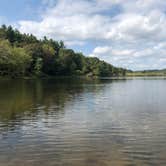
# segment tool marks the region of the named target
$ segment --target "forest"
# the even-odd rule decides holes
[[[24,34],[20,33],[17,29],[15,29],[11,26],[2,25],[0,28],[0,76],[21,77],[27,76],[29,77],[33,76],[37,77],[52,76],[77,76],[102,77],[121,76],[125,76],[127,70],[122,68],[118,68],[106,62],[94,57],[89,57],[85,56],[81,53],[78,53],[73,50],[66,47],[63,41],[56,41],[52,39],[45,37],[43,39],[39,39],[31,34]]]

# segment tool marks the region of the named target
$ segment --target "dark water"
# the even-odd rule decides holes
[[[113,166],[121,166],[148,165],[153,166],[166,165],[166,80],[161,78],[141,79],[117,80],[75,80],[71,79],[49,80],[0,80],[0,166]]]

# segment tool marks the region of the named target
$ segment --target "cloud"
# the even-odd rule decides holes
[[[42,18],[42,21],[38,22],[34,21],[19,21],[20,29],[23,32],[30,32],[37,35],[39,37],[46,35],[54,38],[66,40],[77,40],[98,39],[102,39],[103,37],[103,32],[104,32],[108,31],[104,27],[108,21],[109,17],[108,18],[104,16],[104,17],[98,14],[92,14],[97,12],[100,11],[99,6],[96,6],[95,3],[91,3],[88,1],[84,1],[62,0],[58,2],[56,6],[46,11]],[[103,27],[101,30],[101,25],[103,25]]]
[[[94,57],[98,57],[101,59],[105,60],[110,63],[117,66],[122,67],[130,68],[139,70],[144,69],[153,69],[157,68],[160,69],[165,68],[166,58],[166,52],[165,54],[166,46],[166,42],[162,43],[160,43],[158,44],[153,47],[150,46],[146,48],[138,48],[137,46],[133,46],[132,44],[132,48],[128,49],[125,46],[120,48],[118,47],[119,48],[108,46],[100,47],[96,47],[93,51],[89,56]]]
[[[166,41],[166,13],[165,15],[166,4],[164,0],[134,0],[82,0],[43,0],[43,4],[48,5],[41,15],[41,21],[32,21],[22,20],[17,23],[20,31],[27,33],[32,33],[41,38],[45,36],[59,40],[64,40],[69,45],[77,46],[77,45],[81,46],[85,50],[87,43],[95,43],[95,47],[92,52],[89,52],[89,56],[95,56],[114,64],[114,65],[134,69],[147,69],[156,67],[157,68],[166,68],[166,62],[163,60],[161,64],[161,59],[166,58],[166,49],[165,45]]]

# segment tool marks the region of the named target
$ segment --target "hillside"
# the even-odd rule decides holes
[[[166,69],[156,70],[158,69],[154,70],[150,70],[136,71],[129,71],[125,74],[128,76],[166,76]]]
[[[87,57],[81,53],[77,53],[70,49],[66,48],[62,41],[56,41],[45,37],[41,40],[37,39],[34,35],[30,34],[21,34],[18,30],[14,29],[10,26],[8,27],[3,24],[0,30],[0,76],[10,76],[14,77],[29,76],[62,76],[79,75],[107,77],[108,76],[125,76],[126,70],[121,68],[117,68],[108,63],[102,61],[97,58]]]

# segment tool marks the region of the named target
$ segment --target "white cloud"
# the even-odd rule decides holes
[[[48,8],[43,12],[41,21],[31,21],[23,20],[19,22],[19,29],[23,32],[32,33],[40,37],[47,36],[59,40],[64,40],[69,45],[83,45],[90,42],[97,45],[92,52],[88,54],[91,56],[96,56],[114,64],[114,65],[136,69],[157,67],[158,68],[166,68],[166,62],[159,59],[166,58],[166,27],[166,13],[165,15],[166,4],[164,0],[134,0],[95,0],[91,1],[87,0],[43,0],[43,3],[48,5]],[[104,42],[105,46],[102,46]]]
[[[96,47],[94,50],[94,54],[105,54],[109,52],[110,50],[111,52],[111,48],[109,46],[106,46],[102,47]]]
[[[126,49],[126,47],[125,46],[120,48],[106,46],[102,47],[96,47],[90,55],[90,56],[95,57],[99,57],[99,58],[107,61],[108,62],[120,67],[125,67],[129,68],[129,66],[133,69],[137,69],[141,70],[142,68],[147,69],[153,69],[158,68],[160,69],[165,68],[166,60],[166,42],[162,43],[160,43],[155,46],[156,47],[140,48],[135,45],[132,45],[132,49]]]
[[[69,41],[65,42],[65,45],[70,46],[74,46],[72,45],[77,46],[82,46],[86,43],[82,41],[79,41],[75,40],[77,41],[72,40],[74,41]]]

